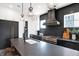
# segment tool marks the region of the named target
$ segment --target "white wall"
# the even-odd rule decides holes
[[[39,16],[37,15],[38,16],[30,17],[29,17],[27,21],[28,21],[28,36],[29,38],[30,34],[35,34],[36,36],[38,29],[39,31]]]
[[[6,20],[15,21],[19,22],[19,38],[22,38],[23,36],[24,28],[25,22],[20,20],[20,15],[18,11],[17,13],[17,11],[10,8],[0,6],[0,19]],[[31,17],[27,18],[28,24],[28,35],[29,33],[28,37],[30,34],[37,34],[37,30],[39,30],[39,16],[35,16],[34,18],[29,18]]]
[[[28,18],[24,20],[28,21],[28,37],[30,37],[30,34],[35,34],[36,36],[38,29],[39,31],[39,16],[38,15],[33,17],[28,17]],[[22,38],[23,36],[25,23],[24,21],[19,21],[19,38]]]
[[[14,10],[11,9],[6,7],[1,7],[0,5],[0,19],[8,20],[15,21],[19,21],[19,13]]]
[[[23,21],[19,21],[19,38],[23,38],[24,28],[25,22]]]
[[[0,19],[6,20],[15,21],[19,22],[19,36],[21,39],[24,31],[24,21],[20,21],[20,16],[19,12],[16,11],[10,8],[5,7],[1,6],[0,7]]]

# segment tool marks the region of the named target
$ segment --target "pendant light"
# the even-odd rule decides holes
[[[22,10],[21,14],[21,18],[22,22],[24,19],[23,8],[23,2],[21,5],[21,10],[22,8],[21,12]]]
[[[33,10],[32,3],[30,3],[30,7],[28,8],[29,12],[29,16],[33,16]]]

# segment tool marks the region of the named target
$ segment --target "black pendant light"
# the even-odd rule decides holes
[[[32,12],[33,8],[31,2],[30,4],[29,11]]]
[[[22,21],[24,17],[23,10],[23,2],[21,5],[22,9],[21,12],[22,10],[21,15],[21,19]]]
[[[33,16],[33,10],[32,3],[30,3],[30,7],[28,8],[29,12],[30,17],[32,14]]]

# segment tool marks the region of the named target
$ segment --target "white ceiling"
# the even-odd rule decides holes
[[[56,5],[56,9],[58,9],[68,5],[72,3],[51,3],[53,4],[45,3],[32,3],[33,11],[34,14],[36,15],[40,15],[45,13],[50,9],[48,8],[53,8],[53,5]],[[20,13],[21,13],[21,3],[0,3],[0,7],[4,7],[12,9]],[[24,14],[27,15],[28,15],[28,9],[30,5],[28,4],[30,3],[24,3]]]

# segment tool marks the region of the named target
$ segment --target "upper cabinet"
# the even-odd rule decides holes
[[[77,13],[67,14],[69,15],[64,15],[64,28],[70,28],[73,27],[71,28],[78,27],[79,27],[79,12],[75,12]]]

